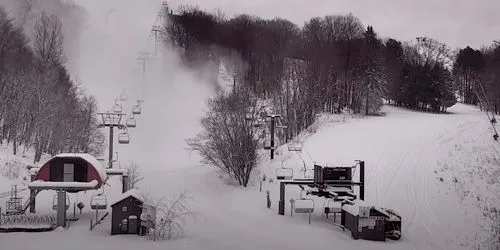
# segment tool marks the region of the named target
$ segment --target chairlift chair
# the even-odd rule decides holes
[[[134,117],[132,116],[128,118],[127,118],[126,122],[126,126],[128,127],[135,128],[136,126],[136,121]]]
[[[53,200],[52,207],[53,210],[57,210],[57,202],[58,204],[57,194],[53,196]],[[65,210],[68,210],[70,205],[70,200],[68,195],[66,195],[66,199]]]
[[[324,212],[327,218],[328,218],[329,214],[332,213],[339,213],[341,211],[341,207],[339,206],[333,206],[335,201],[334,199],[330,198],[328,198],[326,203],[324,207]],[[334,222],[336,218],[334,216]]]
[[[132,109],[132,114],[141,114],[141,108],[139,104],[135,105],[134,105]]]
[[[305,198],[301,195],[304,191],[302,189],[300,196],[300,198],[295,200],[294,205],[294,212],[297,213],[312,213],[314,210],[314,200],[310,198]]]
[[[288,147],[288,151],[290,151],[301,152],[303,147],[303,146],[302,142],[294,140],[294,141],[289,142]]]
[[[300,196],[300,198],[295,200],[294,203],[294,209],[293,207],[294,212],[298,214],[300,213],[309,215],[309,225],[311,222],[311,214],[313,213],[314,209],[314,200],[309,198],[306,198],[302,197],[302,192],[303,194],[304,190],[302,190]]]
[[[276,171],[276,179],[279,180],[292,180],[294,175],[293,173],[293,169],[291,168],[287,168],[283,167],[283,162],[284,164],[283,160],[282,163],[281,168],[277,168]]]
[[[130,137],[127,131],[120,133],[118,137],[118,140],[119,144],[129,144],[130,142]]]
[[[287,127],[288,126],[284,125],[284,122],[283,124],[281,120],[283,120],[279,118],[277,121],[277,123],[275,127],[279,129],[286,129]]]
[[[119,104],[117,99],[116,98],[115,103],[113,106],[113,108],[112,108],[114,113],[121,113],[122,111],[122,106]]]
[[[128,97],[124,91],[120,96],[120,101],[127,101],[128,99]]]
[[[95,194],[91,196],[90,206],[92,210],[103,210],[107,209],[107,199],[106,195],[102,194]]]
[[[264,149],[268,150],[272,149],[276,149],[276,146],[271,146],[271,140],[269,139],[265,139],[264,142]]]
[[[98,144],[102,144],[105,143],[105,138],[103,137],[98,137],[93,141]]]

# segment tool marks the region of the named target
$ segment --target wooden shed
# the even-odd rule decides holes
[[[140,220],[143,208],[144,201],[140,193],[137,189],[132,189],[122,194],[123,195],[117,200],[111,204],[112,210],[111,235],[121,234],[140,234],[141,222]]]
[[[34,179],[33,187],[43,187],[60,186],[64,183],[75,183],[74,188],[65,190],[69,192],[77,192],[89,189],[99,189],[107,180],[107,175],[104,168],[99,161],[89,154],[79,154],[65,153],[63,154],[59,154],[51,158],[39,168]]]

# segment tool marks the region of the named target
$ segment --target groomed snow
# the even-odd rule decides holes
[[[88,231],[88,221],[96,215],[87,205],[79,219],[69,229],[58,232],[30,234],[31,241],[25,241],[23,233],[0,234],[0,241],[11,249],[88,249],[107,249],[111,246],[119,246],[123,249],[172,249],[187,250],[200,249],[217,250],[224,249],[247,250],[259,248],[266,249],[329,249],[333,247],[342,249],[471,249],[474,242],[470,241],[467,246],[465,236],[483,233],[474,221],[481,216],[476,217],[481,211],[460,202],[451,178],[439,171],[445,162],[454,163],[447,168],[452,168],[461,163],[456,161],[448,162],[450,151],[455,157],[474,158],[475,151],[458,151],[454,146],[466,143],[480,150],[489,150],[499,145],[490,138],[490,127],[483,115],[477,108],[459,104],[449,110],[453,114],[439,115],[415,112],[388,106],[384,107],[385,117],[349,118],[342,122],[326,122],[316,126],[316,133],[304,138],[304,151],[302,155],[308,166],[313,166],[308,155],[332,165],[351,165],[355,159],[366,160],[366,204],[393,209],[402,216],[402,237],[400,241],[373,242],[353,239],[321,214],[324,200],[315,198],[315,210],[309,226],[307,214],[295,214],[290,218],[289,198],[299,198],[299,188],[286,187],[286,216],[277,215],[279,186],[277,181],[263,183],[263,192],[259,192],[258,181],[246,189],[228,185],[217,172],[196,162],[186,162],[183,167],[167,168],[161,158],[157,166],[151,165],[141,169],[144,179],[138,186],[142,193],[149,194],[154,198],[171,197],[180,191],[187,190],[194,199],[190,204],[193,210],[202,215],[196,223],[189,222],[186,226],[186,238],[174,241],[153,243],[141,237],[131,236],[109,236],[111,226],[109,217],[93,231]],[[281,167],[281,161],[294,168],[295,178],[302,178],[302,161],[297,153],[288,153],[284,145],[279,155],[271,162],[268,158],[268,152],[264,152],[255,176],[264,174],[274,179],[275,169]],[[112,176],[105,191],[109,200],[122,199],[120,176]],[[41,192],[37,198],[37,212],[51,212],[51,200],[53,192]],[[71,195],[71,202],[81,201],[87,204],[92,192]],[[272,209],[266,209],[266,190],[270,190]],[[490,184],[491,190],[497,190],[498,184]],[[483,182],[479,178],[473,182]]]

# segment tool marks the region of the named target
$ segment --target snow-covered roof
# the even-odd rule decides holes
[[[52,189],[94,189],[96,188],[98,184],[97,180],[93,180],[89,182],[52,182],[46,181],[39,180],[32,182],[28,183],[28,187],[31,188]]]
[[[141,192],[137,189],[131,189],[126,192],[122,194],[121,195],[121,196],[116,199],[110,206],[113,206],[119,202],[129,197],[133,197],[138,200],[144,203],[144,200]]]
[[[37,173],[40,169],[41,168],[36,167],[34,168],[32,168],[28,170],[28,173],[31,175],[36,175]]]
[[[108,168],[106,170],[105,168],[105,172],[108,174],[106,175],[127,175],[128,173],[128,169],[114,169]]]
[[[342,206],[342,210],[343,210],[354,216],[355,216],[359,215],[360,207],[374,207],[362,200],[357,199],[351,202],[355,203],[353,205],[347,204],[346,204]]]
[[[101,178],[102,181],[104,182],[108,179],[105,169],[102,165],[96,158],[89,154],[81,153],[63,153],[53,156],[49,161],[55,158],[63,158],[70,157],[81,158],[93,165],[96,170]]]

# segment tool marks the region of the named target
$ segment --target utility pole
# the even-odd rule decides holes
[[[160,26],[158,25],[154,25],[152,31],[154,34],[154,43],[155,55],[157,52],[157,43],[159,35],[159,34],[161,31]]]
[[[109,127],[109,151],[108,168],[112,168],[113,154],[114,131],[115,126],[119,129],[123,129],[126,127],[120,123],[122,118],[125,114],[123,113],[107,112],[103,112],[105,113],[98,113],[98,115],[101,115],[102,119],[102,123],[97,126],[100,128]]]
[[[281,125],[276,125],[276,118],[280,119],[281,115],[267,115],[268,118],[270,118],[270,143],[269,147],[264,147],[264,149],[270,150],[270,159],[273,160],[276,147],[275,146],[275,128],[279,128],[283,129],[287,128],[287,126]]]

